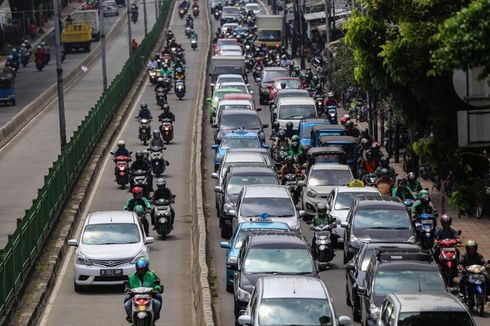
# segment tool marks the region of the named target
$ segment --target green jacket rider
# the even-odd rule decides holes
[[[294,159],[303,152],[303,148],[300,143],[299,137],[298,135],[294,135],[291,139],[291,143],[289,144],[288,151],[288,156],[293,158]]]
[[[405,179],[399,179],[398,183],[398,187],[394,188],[393,187],[392,194],[393,197],[397,197],[404,201],[408,199],[415,200],[415,197],[411,190],[407,187],[407,180]]]
[[[412,213],[411,215],[412,219],[416,219],[418,215],[423,214],[436,214],[436,211],[430,201],[429,193],[428,190],[423,189],[419,193],[419,199],[413,204],[412,209]]]
[[[419,193],[422,189],[422,187],[416,176],[414,172],[409,172],[408,175],[407,187],[413,192],[411,193]]]

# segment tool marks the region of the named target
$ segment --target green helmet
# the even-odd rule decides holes
[[[426,204],[430,202],[430,199],[428,190],[424,189],[419,192],[419,198],[421,202]]]
[[[298,142],[299,140],[299,136],[297,135],[293,135],[291,139],[292,142]]]
[[[137,205],[134,207],[134,211],[137,215],[141,215],[145,214],[145,210],[142,205]]]

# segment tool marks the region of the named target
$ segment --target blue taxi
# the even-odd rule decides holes
[[[233,281],[234,277],[234,271],[228,267],[229,265],[237,262],[237,258],[242,244],[248,235],[252,233],[271,232],[286,232],[290,231],[287,223],[275,222],[267,218],[259,218],[254,221],[243,222],[239,223],[234,233],[229,241],[224,241],[220,242],[220,247],[226,249],[226,288],[229,293],[234,291]]]

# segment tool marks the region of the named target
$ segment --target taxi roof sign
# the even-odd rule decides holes
[[[349,187],[365,187],[365,186],[364,182],[358,179],[355,179],[351,181],[346,185]]]

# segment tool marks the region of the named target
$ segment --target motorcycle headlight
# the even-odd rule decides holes
[[[308,197],[315,198],[317,197],[318,193],[314,190],[310,188],[308,188],[307,193],[306,193]]]
[[[237,263],[237,257],[228,257],[227,262],[225,263],[229,264],[233,264]]]
[[[239,287],[237,287],[237,297],[239,301],[241,301],[248,302],[248,301],[250,298],[250,293],[244,290]]]
[[[76,263],[80,265],[84,265],[89,266],[93,265],[92,261],[86,257],[80,252],[78,252],[76,256]]]
[[[370,305],[369,314],[371,319],[375,321],[379,319],[380,313],[380,309],[374,305],[372,304]]]

